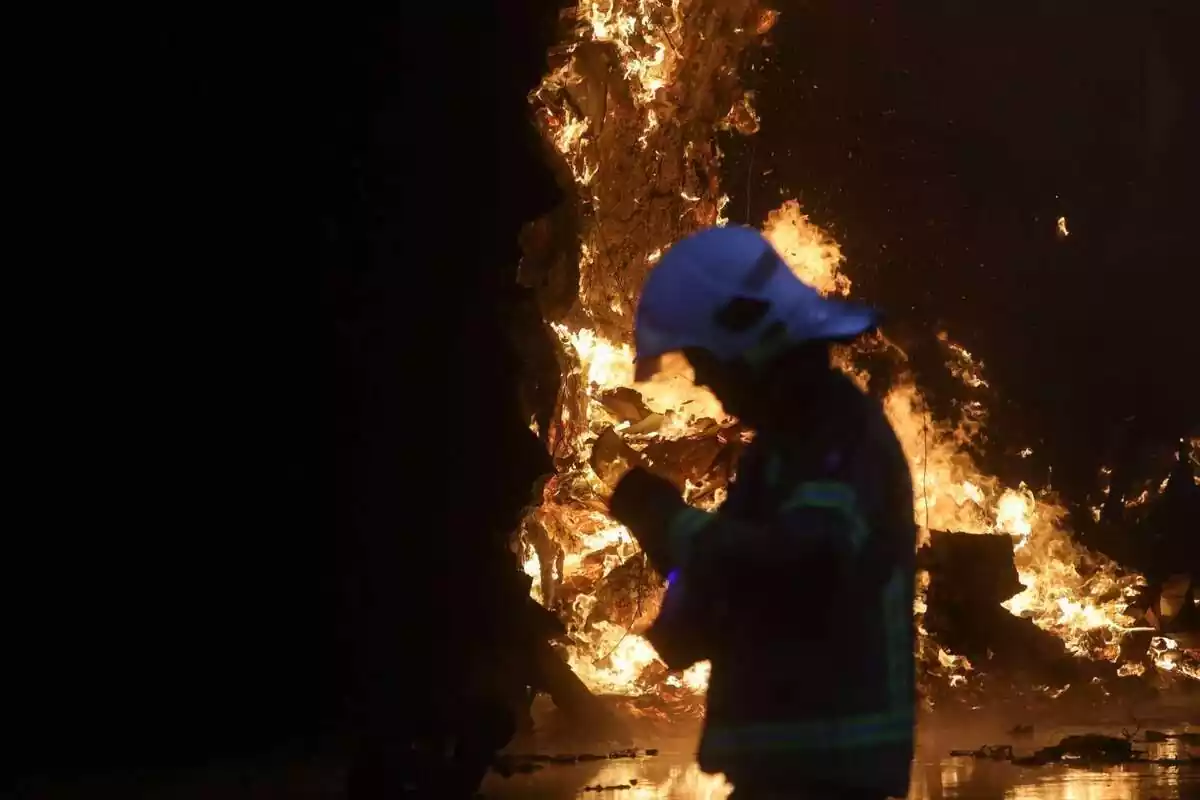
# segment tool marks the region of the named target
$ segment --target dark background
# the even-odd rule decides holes
[[[552,199],[523,128],[524,91],[540,74],[548,9],[507,4],[476,11],[436,3],[376,17],[318,10],[264,18],[195,11],[120,31],[82,27],[87,43],[50,42],[43,70],[62,84],[42,91],[32,120],[46,122],[27,205],[42,215],[36,246],[46,266],[17,272],[32,280],[20,348],[36,367],[24,383],[37,407],[12,422],[34,441],[21,458],[6,568],[10,592],[5,715],[8,770],[25,775],[200,764],[221,757],[317,747],[345,722],[359,666],[395,622],[391,664],[414,652],[417,677],[439,672],[438,642],[459,643],[478,606],[474,529],[488,520],[490,491],[509,463],[506,433],[519,426],[497,310],[516,262],[515,229]],[[939,324],[984,358],[1006,404],[997,423],[1013,446],[1044,443],[1055,467],[1091,476],[1109,426],[1132,413],[1151,420],[1145,437],[1169,437],[1194,414],[1194,332],[1189,229],[1196,162],[1195,56],[1187,46],[1189,3],[1097,13],[1081,4],[990,4],[990,10],[951,4],[814,3],[787,7],[759,68],[762,133],[730,150],[728,186],[754,222],[793,193],[845,246],[856,285],[891,312],[915,356]],[[1150,124],[1137,52],[1145,29],[1155,30],[1179,101],[1169,122]],[[747,146],[776,170],[745,189]],[[1057,214],[1069,217],[1072,238],[1054,240]],[[363,585],[377,602],[361,606]]]
[[[482,540],[513,469],[511,433],[528,430],[508,398],[515,388],[498,303],[516,273],[518,227],[555,201],[553,183],[538,157],[525,96],[543,72],[556,9],[552,4],[397,4],[387,13],[320,6],[277,14],[216,8],[174,10],[157,18],[72,22],[78,34],[38,43],[45,86],[21,118],[39,128],[23,154],[36,175],[24,205],[40,217],[32,246],[44,263],[21,274],[21,350],[35,368],[16,385],[34,401],[12,423],[31,439],[21,457],[8,543],[3,725],[8,743],[0,784],[106,772],[189,767],[277,752],[284,760],[346,746],[356,711],[386,684],[412,688],[415,697],[452,693],[480,619],[495,602],[481,590],[495,561]]]
[[[1200,22],[1200,12],[1189,3],[1038,2],[909,4],[864,0],[836,4],[794,1],[775,4],[782,12],[765,51],[749,58],[744,70],[762,120],[761,132],[749,139],[727,138],[726,185],[733,219],[758,224],[785,199],[796,196],[815,222],[833,231],[843,249],[856,293],[880,304],[890,316],[888,330],[912,355],[923,387],[946,396],[951,393],[932,334],[943,329],[985,363],[994,392],[983,400],[992,409],[992,432],[984,457],[1007,477],[1042,486],[1053,467],[1053,484],[1073,501],[1096,488],[1098,467],[1112,464],[1123,427],[1149,448],[1169,453],[1172,440],[1200,422],[1200,341],[1196,336],[1196,252],[1192,231],[1200,166],[1200,104],[1196,104],[1200,62],[1185,33]],[[1071,236],[1059,241],[1055,221],[1066,216]],[[1028,461],[1012,457],[1027,445],[1035,451]]]

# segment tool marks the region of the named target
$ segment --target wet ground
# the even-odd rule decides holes
[[[1120,736],[1130,728],[1121,726],[1057,726],[1014,737],[1001,725],[965,724],[942,727],[922,725],[918,757],[914,767],[910,800],[941,800],[947,798],[990,800],[1099,800],[1200,799],[1200,766],[1141,763],[1104,767],[1065,766],[1019,767],[1007,762],[949,755],[951,750],[979,748],[984,745],[1012,744],[1017,756],[1057,742],[1065,736],[1080,733],[1101,733]],[[701,774],[690,757],[695,740],[680,740],[663,744],[658,756],[567,764],[547,764],[534,773],[509,776],[490,775],[483,787],[485,797],[501,800],[512,798],[535,798],[539,800],[566,800],[570,798],[602,798],[616,800],[722,800],[730,790],[721,778]],[[1134,733],[1135,747],[1147,761],[1185,759],[1200,752],[1200,747],[1189,747],[1174,739],[1159,743],[1144,743],[1144,731]],[[1188,721],[1156,721],[1156,729],[1169,733],[1200,730],[1200,714],[1190,728]]]
[[[927,722],[919,727],[919,756],[914,767],[911,800],[1146,800],[1200,800],[1200,766],[1140,763],[1098,768],[1075,766],[1018,767],[1006,762],[949,756],[949,751],[1010,743],[1018,756],[1076,733],[1120,734],[1136,726],[1135,747],[1148,759],[1178,759],[1200,754],[1200,746],[1190,747],[1175,740],[1150,744],[1144,742],[1146,729],[1165,732],[1200,731],[1200,712],[1166,719],[1139,718],[1137,725],[1107,724],[1075,725],[1057,724],[1018,738],[1006,733],[1012,723],[977,723],[970,720]],[[45,800],[81,800],[95,798],[170,800],[341,800],[345,797],[345,766],[339,758],[281,753],[277,758],[170,773],[125,773],[32,785],[11,794],[0,789],[0,797]],[[652,800],[724,800],[730,789],[720,778],[701,774],[690,757],[695,745],[694,735],[671,740],[660,735],[635,739],[638,748],[661,747],[657,756],[543,766],[533,774],[489,775],[481,789],[486,800]],[[516,743],[509,751],[519,753],[608,754],[599,743],[551,744],[534,740]]]
[[[1150,798],[1200,798],[1200,771],[1190,768],[1130,765],[1100,769],[1070,768],[1018,768],[1006,763],[982,762],[964,758],[922,759],[915,770],[910,800],[937,800],[941,798],[968,798],[975,800],[1146,800]],[[492,778],[485,784],[484,795],[491,798],[539,798],[543,800],[564,800],[568,798],[613,798],[643,800],[666,798],[716,800],[726,797],[729,789],[722,780],[701,774],[687,758],[661,757],[644,761],[550,768],[533,776],[517,776],[507,779]]]

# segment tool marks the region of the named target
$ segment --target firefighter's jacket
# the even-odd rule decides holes
[[[915,719],[913,594],[915,573],[915,534],[911,478],[904,454],[878,403],[839,376],[813,417],[790,432],[762,431],[746,451],[726,503],[713,515],[689,507],[675,514],[668,533],[676,569],[661,615],[647,635],[671,668],[680,669],[702,659],[712,660],[706,722],[698,756],[702,770],[725,773],[737,786],[739,775],[776,774],[822,785],[902,797],[907,795]]]

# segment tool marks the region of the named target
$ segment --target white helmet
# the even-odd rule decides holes
[[[781,334],[786,345],[810,341],[846,341],[876,327],[877,312],[863,305],[825,298],[795,276],[769,242],[754,228],[737,226],[709,228],[689,235],[672,246],[649,273],[642,290],[635,317],[636,380],[646,380],[657,371],[660,356],[689,347],[706,349],[722,362],[739,359],[760,348],[775,334]],[[732,326],[723,320],[731,304],[739,300],[753,300],[767,309],[748,326]]]

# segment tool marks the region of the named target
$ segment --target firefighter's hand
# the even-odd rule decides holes
[[[685,506],[679,490],[670,482],[641,467],[635,467],[620,480],[610,502],[610,512],[615,519],[628,527],[652,561],[659,562],[656,553],[665,548],[667,526],[672,516]],[[661,569],[663,565],[658,562],[657,567]]]

